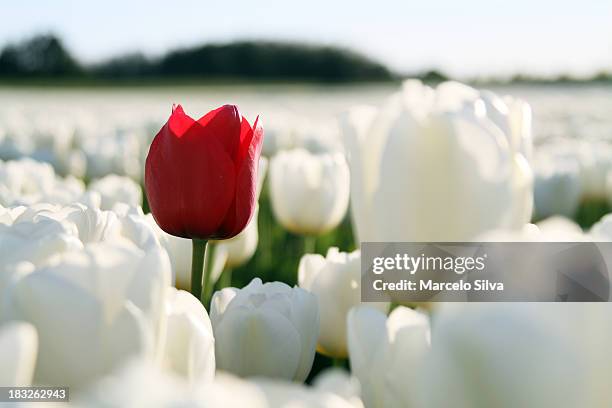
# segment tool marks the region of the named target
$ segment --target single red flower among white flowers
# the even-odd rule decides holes
[[[241,232],[249,222],[255,210],[258,163],[263,139],[263,130],[258,117],[252,127],[235,105],[225,105],[208,113],[197,121],[185,114],[180,105],[174,107],[170,118],[153,140],[146,160],[145,171],[145,189],[152,214],[159,226],[169,234],[186,238],[203,240],[231,238]]]

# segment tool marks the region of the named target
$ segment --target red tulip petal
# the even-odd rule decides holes
[[[153,141],[146,163],[145,176],[145,183],[150,206],[155,219],[162,229],[168,233],[186,238],[194,238],[207,239],[215,236],[233,201],[235,190],[235,172],[234,163],[216,138],[207,137],[202,127],[196,123],[187,130],[183,137],[176,137],[166,125]]]
[[[242,125],[242,129],[244,133],[241,137],[245,144],[241,146],[241,152],[244,156],[239,159],[237,171],[236,186],[236,194],[234,200],[220,229],[223,234],[223,238],[230,238],[238,234],[245,228],[253,214],[256,201],[256,189],[258,173],[258,167],[263,137],[263,128],[258,123],[260,118],[257,118],[252,129],[247,120],[243,118]]]
[[[180,104],[173,107],[172,113],[167,123],[167,125],[172,133],[178,137],[180,137],[195,123],[194,119],[185,114],[181,105]]]
[[[237,162],[239,166],[241,161],[245,158],[248,152],[252,145],[256,145],[259,149],[257,154],[259,155],[263,138],[263,128],[259,119],[258,115],[252,127],[250,125],[247,119],[243,117],[241,125],[240,148],[238,155]]]
[[[210,112],[197,121],[205,129],[206,134],[217,139],[225,149],[228,155],[233,159],[235,158],[239,148],[241,127],[240,114],[238,108],[234,105],[225,105]]]

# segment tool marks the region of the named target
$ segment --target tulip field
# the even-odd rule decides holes
[[[612,407],[612,307],[606,303],[407,303],[390,296],[384,302],[361,302],[361,242],[541,241],[559,242],[612,241],[612,87],[601,85],[499,85],[488,87],[451,82],[430,85],[412,80],[382,85],[259,85],[68,88],[0,87],[0,387],[69,387],[69,401],[48,402],[49,406],[116,407],[456,407]]]

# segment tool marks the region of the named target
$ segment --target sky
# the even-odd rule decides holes
[[[21,0],[6,2],[0,7],[0,46],[40,33],[52,32],[58,34],[73,53],[83,62],[96,62],[112,56],[139,51],[151,56],[160,55],[168,49],[212,42],[224,42],[239,39],[287,40],[347,47],[376,59],[400,73],[408,73],[431,69],[439,69],[456,77],[508,76],[517,73],[540,75],[572,74],[587,75],[604,69],[612,72],[612,1],[608,0],[455,0],[400,1],[394,0],[345,1],[341,0],[235,0],[231,1],[183,0],[107,0],[95,2],[70,0]]]

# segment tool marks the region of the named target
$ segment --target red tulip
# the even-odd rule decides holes
[[[205,240],[232,238],[245,228],[253,214],[256,200],[256,185],[258,164],[263,138],[263,129],[256,118],[253,128],[234,105],[226,105],[210,112],[197,121],[186,115],[180,105],[173,108],[170,118],[153,140],[146,160],[145,173],[145,185],[148,202],[154,218],[160,227],[168,233],[180,237]]]

